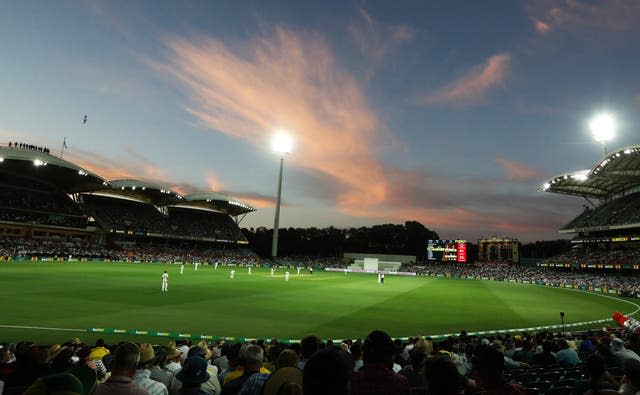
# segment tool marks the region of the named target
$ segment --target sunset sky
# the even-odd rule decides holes
[[[277,130],[287,130],[295,140],[293,152],[286,157],[280,227],[352,227],[417,220],[446,238],[474,239],[496,235],[517,237],[523,241],[559,238],[557,230],[578,214],[585,200],[536,191],[553,175],[591,168],[601,156],[602,148],[594,142],[586,123],[599,111],[611,111],[619,125],[616,138],[608,144],[611,151],[640,141],[640,0],[369,1],[35,1],[3,1],[0,7],[0,143],[23,141],[48,147],[58,156],[65,136],[68,148],[63,156],[108,179],[128,177],[157,182],[184,193],[207,190],[231,194],[259,209],[245,218],[241,227],[272,226],[279,157],[270,148],[270,139]]]

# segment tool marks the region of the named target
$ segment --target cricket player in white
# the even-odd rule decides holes
[[[180,270],[180,274],[182,275],[184,271],[184,263],[182,263],[181,266]]]
[[[273,277],[274,275],[274,268],[271,268],[270,276]]]
[[[230,278],[233,279],[235,274],[235,270],[231,270],[230,273]]]
[[[301,267],[298,266],[297,269],[297,275],[299,276],[300,275]]]
[[[168,279],[169,275],[168,275],[167,271],[164,271],[163,275],[162,273],[162,290],[163,292],[167,292],[168,290]]]
[[[217,270],[218,266],[218,262],[216,261],[214,264],[214,270]]]
[[[252,269],[252,267],[248,267],[248,275],[251,275]]]
[[[378,272],[378,277],[377,281],[380,285],[381,281],[381,274],[382,273]]]
[[[285,281],[289,281],[289,273],[287,270],[285,273]]]
[[[198,267],[199,263],[197,262],[194,263],[195,267],[195,271],[198,271]]]
[[[344,274],[347,275],[347,268],[344,268]]]

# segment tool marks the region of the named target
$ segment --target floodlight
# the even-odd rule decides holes
[[[580,173],[575,173],[573,176],[573,178],[579,181],[586,181],[588,178],[588,173],[586,172],[578,172]]]
[[[589,122],[589,127],[595,140],[600,143],[605,143],[613,138],[615,133],[616,125],[615,119],[609,114],[605,113],[600,113]]]
[[[44,162],[39,159],[35,159],[33,162],[34,166],[38,167],[44,165]]]
[[[293,145],[293,141],[291,137],[283,132],[279,132],[273,137],[272,144],[273,149],[278,153],[285,154],[290,153]]]

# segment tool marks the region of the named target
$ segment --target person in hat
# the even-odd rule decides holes
[[[166,364],[164,365],[164,369],[173,374],[175,374],[182,369],[182,365],[180,364],[181,352],[177,347],[175,342],[171,341],[168,346],[166,353]]]
[[[201,385],[209,380],[210,376],[206,369],[208,365],[206,360],[200,356],[191,356],[185,359],[182,370],[175,377],[181,382],[182,386],[178,393],[180,395],[207,395],[209,394],[201,389]]]
[[[46,376],[38,379],[22,394],[30,395],[49,394],[82,395],[89,395],[93,393],[96,386],[97,378],[95,370],[85,364],[74,368],[67,372]]]
[[[640,356],[632,350],[626,348],[623,340],[616,337],[611,340],[610,344],[611,350],[616,357],[622,362],[627,359],[634,359],[640,362]]]
[[[95,347],[91,349],[91,352],[89,356],[92,360],[102,360],[102,358],[106,355],[110,353],[109,348],[108,350],[105,346],[104,340],[100,338],[96,342]]]
[[[221,393],[221,386],[217,376],[218,371],[217,367],[212,365],[208,362],[212,355],[212,353],[203,339],[197,344],[199,345],[194,346],[189,349],[187,359],[191,357],[197,356],[207,361],[206,371],[209,375],[209,379],[200,385],[200,390],[209,395],[216,395]],[[179,393],[182,387],[182,383],[175,375],[172,379],[169,388],[171,394]]]
[[[168,395],[168,389],[163,383],[150,379],[151,372],[150,369],[153,366],[155,358],[155,354],[152,346],[148,343],[143,343],[140,347],[140,361],[138,362],[137,369],[132,379],[132,382],[139,387],[147,391],[151,395]]]
[[[114,394],[131,395],[149,395],[149,392],[137,386],[132,382],[132,378],[135,374],[136,368],[140,358],[140,349],[135,343],[125,342],[118,347],[112,362],[111,371],[111,376],[105,382],[98,385],[93,395],[110,395]]]
[[[262,388],[262,394],[267,395],[278,395],[283,392],[286,385],[296,384],[302,390],[303,378],[303,372],[295,366],[285,366],[275,371],[270,375],[268,377]],[[241,395],[260,394],[258,393],[243,392],[245,387],[240,393]],[[255,375],[248,381],[251,381],[256,375]]]

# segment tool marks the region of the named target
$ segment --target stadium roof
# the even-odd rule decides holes
[[[547,181],[539,190],[549,192],[605,200],[636,188],[640,187],[640,145],[633,145],[612,153],[601,159],[592,169],[558,175]]]
[[[116,197],[122,197],[152,204],[156,206],[162,206],[175,204],[179,202],[183,199],[181,195],[173,191],[166,187],[143,180],[133,179],[120,179],[109,181],[110,188],[99,192],[98,195],[110,195]]]
[[[147,203],[157,206],[173,206],[185,208],[197,208],[217,211],[233,216],[245,214],[256,210],[256,209],[241,201],[224,194],[212,192],[202,192],[185,195],[184,196],[163,186],[142,180],[132,179],[110,180],[110,188],[96,192],[95,195],[124,198]]]
[[[224,194],[212,192],[199,192],[184,196],[184,201],[180,203],[180,206],[187,206],[201,207],[223,212],[233,216],[245,214],[256,210],[255,208],[239,200]]]
[[[107,184],[103,178],[79,166],[51,154],[31,149],[6,147],[0,147],[0,174],[13,180],[20,179],[27,180],[33,187],[41,187],[66,193],[73,193],[100,190],[104,188]]]

